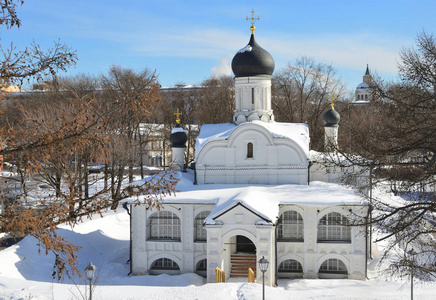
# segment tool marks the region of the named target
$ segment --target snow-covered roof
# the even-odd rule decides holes
[[[222,184],[215,184],[193,185],[193,174],[189,173],[177,173],[180,180],[176,188],[178,191],[175,195],[164,198],[162,202],[163,205],[168,204],[213,204],[214,208],[209,216],[206,220],[207,223],[215,223],[214,218],[220,215],[239,204],[254,212],[266,221],[271,222],[275,222],[279,212],[278,205],[299,205],[321,207],[337,205],[346,205],[350,206],[361,205],[365,205],[365,199],[353,189],[343,185],[321,182],[313,182],[309,185],[297,185],[293,184],[275,185]]]
[[[355,162],[356,163],[358,162],[364,164],[369,164],[369,161],[364,158],[360,156],[350,154],[346,156],[343,154],[339,152],[320,152],[312,150],[310,150],[310,158],[312,162],[327,163],[337,164],[343,166],[353,166]]]
[[[295,141],[303,150],[307,158],[309,158],[309,129],[307,124],[295,123],[285,123],[273,122],[269,123],[261,121],[252,121],[236,125],[232,123],[212,124],[206,124],[201,127],[200,133],[197,139],[195,149],[196,160],[202,148],[208,143],[212,141],[228,139],[231,133],[236,129],[243,126],[247,126],[249,124],[255,124],[263,127],[269,131],[274,138],[283,138]]]
[[[181,127],[173,127],[171,133],[181,132],[185,132],[183,128]]]
[[[367,84],[368,83],[363,82],[361,83],[357,86],[357,89],[367,89],[371,87]]]

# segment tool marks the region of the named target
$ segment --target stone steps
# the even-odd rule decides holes
[[[257,267],[256,254],[238,253],[236,254],[232,254],[231,257],[231,270],[230,277],[247,277],[248,279],[248,268],[251,268],[256,275],[256,265]]]

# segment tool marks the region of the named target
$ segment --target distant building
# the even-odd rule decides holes
[[[358,85],[355,92],[355,102],[360,103],[371,102],[369,101],[376,100],[376,95],[375,97],[376,90],[376,86],[370,73],[368,65],[367,66],[366,71],[364,76],[363,77],[363,82]]]

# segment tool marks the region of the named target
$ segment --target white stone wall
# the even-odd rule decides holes
[[[212,211],[213,205],[200,205],[181,204],[177,205],[164,205],[164,209],[172,212],[180,218],[181,222],[181,241],[170,241],[152,240],[148,239],[147,224],[148,219],[157,209],[147,210],[144,205],[132,207],[132,271],[133,275],[141,275],[148,274],[151,266],[154,261],[160,258],[169,258],[176,262],[180,268],[180,273],[188,273],[195,272],[196,265],[201,260],[206,258],[206,252],[207,246],[206,242],[194,242],[194,218],[202,211]]]
[[[344,166],[339,166],[335,164],[328,162],[314,162],[310,169],[310,182],[317,181],[336,183],[340,184],[343,183],[356,187],[362,191],[365,195],[368,191],[369,187],[369,169],[365,167],[361,167],[356,165]],[[333,154],[333,160],[336,156]]]
[[[293,140],[282,138],[274,138],[269,131],[262,126],[252,123],[238,128],[234,130],[227,140],[217,140],[207,143],[201,150],[198,156],[196,165],[197,181],[200,184],[216,183],[239,184],[307,184],[308,161],[302,149]],[[253,143],[253,158],[247,158],[247,143]]]
[[[317,229],[319,221],[322,217],[331,212],[337,212],[347,217],[351,220],[357,215],[365,216],[366,207],[360,206],[346,207],[348,206],[339,206],[325,207],[321,208],[308,206],[304,207],[291,205],[280,206],[280,215],[289,210],[297,211],[303,217],[304,231],[304,241],[300,242],[277,241],[277,268],[284,260],[293,259],[297,261],[303,266],[303,278],[319,278],[318,272],[321,265],[325,260],[332,258],[339,259],[346,265],[348,273],[348,278],[355,279],[365,280],[366,252],[365,227],[352,226],[351,243],[325,242],[318,242]]]
[[[264,256],[271,263],[265,276],[266,284],[273,286],[276,272],[275,259],[275,242],[276,226],[270,225],[265,225],[261,217],[242,206],[238,205],[216,218],[217,224],[213,225],[206,225],[207,233],[207,242],[200,243],[194,242],[194,236],[193,225],[195,216],[201,211],[212,210],[212,205],[199,205],[186,204],[182,205],[166,205],[165,209],[177,214],[182,220],[182,234],[180,242],[168,242],[147,240],[146,230],[147,218],[156,211],[147,211],[144,206],[137,206],[132,208],[132,251],[133,275],[139,275],[148,274],[152,263],[158,258],[170,258],[180,266],[180,273],[195,272],[196,264],[203,259],[207,259],[207,282],[216,282],[215,270],[218,266],[229,275],[231,270],[230,255],[236,251],[235,244],[237,234],[245,236],[253,242],[256,248],[257,261]],[[329,212],[337,212],[350,218],[356,215],[364,216],[366,212],[366,206],[355,206],[351,207],[343,206],[319,207],[307,206],[283,205],[279,208],[279,215],[288,210],[294,210],[301,214],[304,224],[304,242],[277,242],[277,268],[283,260],[292,259],[297,260],[303,266],[303,278],[319,278],[318,272],[321,265],[325,260],[332,258],[339,259],[347,266],[348,278],[365,280],[366,250],[365,230],[361,227],[352,227],[351,243],[317,243],[317,227],[320,219]],[[260,283],[262,273],[257,271],[257,279]]]
[[[267,122],[271,122],[275,120],[271,108],[271,76],[256,76],[254,77],[239,77],[235,78],[235,104],[234,123],[239,124],[247,121],[260,120]]]

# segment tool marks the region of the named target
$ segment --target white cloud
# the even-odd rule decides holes
[[[376,70],[380,73],[384,73],[393,74],[397,72],[397,62],[399,58],[398,54],[407,42],[393,38],[381,37],[365,34],[355,34],[353,35],[335,35],[319,37],[288,37],[284,39],[271,38],[265,39],[268,50],[272,54],[276,61],[289,62],[302,55],[311,57],[318,61],[331,64],[336,68],[345,68],[363,71],[366,66],[366,62],[370,64],[371,68]]]
[[[319,36],[299,36],[276,32],[272,34],[266,34],[257,37],[258,43],[264,48],[271,53],[275,60],[278,69],[288,62],[292,62],[295,58],[303,55],[311,57],[318,61],[331,64],[336,68],[345,68],[361,72],[366,66],[368,62],[371,68],[380,73],[395,74],[397,69],[398,54],[404,46],[412,46],[414,41],[407,41],[396,38],[364,33],[360,34]],[[135,40],[133,51],[138,52],[144,55],[163,56],[197,57],[221,59],[219,64],[215,66],[212,72],[227,74],[230,70],[228,53],[235,54],[237,50],[246,45],[249,39],[249,34],[244,35],[239,33],[229,32],[221,30],[197,30],[173,35],[162,33],[146,38],[128,36],[130,41]]]
[[[220,59],[220,63],[217,65],[211,68],[211,72],[213,77],[219,77],[224,75],[229,76],[233,75],[232,74],[232,70],[230,64],[230,60],[231,56],[230,55],[225,58]]]

